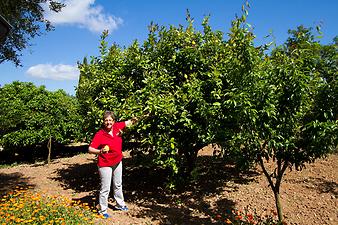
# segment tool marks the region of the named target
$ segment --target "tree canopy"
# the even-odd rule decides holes
[[[21,51],[30,46],[30,41],[36,36],[40,36],[45,31],[47,32],[53,29],[53,27],[49,21],[45,19],[43,14],[44,10],[42,4],[48,4],[50,10],[57,12],[59,12],[64,5],[58,1],[48,0],[29,1],[25,0],[0,0],[0,13],[10,24],[12,28],[9,34],[5,40],[0,46],[0,64],[6,61],[11,61],[17,66],[21,66],[21,61],[20,57],[22,56]]]
[[[262,53],[261,49],[256,49],[252,44],[253,34],[245,28],[241,28],[239,20],[234,21],[233,27],[228,41],[224,41],[224,33],[212,30],[206,17],[203,23],[203,32],[197,31],[193,26],[193,21],[188,14],[187,21],[187,27],[160,27],[155,24],[150,24],[148,38],[141,47],[137,41],[124,51],[115,45],[108,48],[105,39],[107,35],[103,33],[100,49],[101,57],[93,57],[89,63],[85,60],[80,66],[81,75],[77,94],[90,130],[95,130],[100,123],[98,119],[104,109],[114,110],[121,119],[136,116],[143,118],[134,134],[136,139],[142,144],[132,153],[137,154],[150,153],[154,158],[154,162],[165,167],[169,167],[176,173],[191,172],[198,150],[211,143],[224,142],[227,135],[225,124],[229,126],[235,126],[223,103],[238,87],[247,85],[247,83],[236,82],[243,74],[250,73]]]
[[[66,94],[62,89],[54,92],[47,91],[44,86],[37,87],[31,83],[16,81],[10,84],[7,84],[0,88],[0,145],[9,151],[18,151],[23,148],[28,147],[33,147],[46,144],[51,138],[53,142],[66,144],[79,139],[83,137],[82,132],[82,120],[78,111],[77,99]]]

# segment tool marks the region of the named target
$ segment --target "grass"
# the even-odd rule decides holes
[[[50,196],[34,192],[31,189],[23,187],[16,187],[16,189],[3,196],[0,201],[0,224],[4,224],[8,225],[13,224],[62,224],[94,224],[95,218],[101,218],[101,216],[97,215],[96,210],[88,206],[88,204],[75,201],[59,196]]]
[[[0,164],[0,169],[9,168],[19,165],[17,163],[13,163],[11,164]]]

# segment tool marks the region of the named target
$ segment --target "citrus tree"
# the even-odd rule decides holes
[[[288,168],[300,170],[308,163],[312,163],[317,159],[325,156],[334,150],[337,145],[338,136],[337,109],[337,96],[338,92],[336,79],[337,69],[337,45],[325,46],[316,41],[310,29],[301,26],[294,30],[289,30],[290,37],[284,45],[274,49],[271,54],[265,56],[254,72],[242,78],[247,81],[253,81],[246,87],[241,87],[240,93],[241,99],[229,108],[229,113],[235,116],[237,127],[231,131],[232,137],[224,144],[224,149],[231,149],[242,153],[249,161],[253,160],[260,165],[274,193],[279,220],[283,220],[282,206],[280,199],[280,190],[283,176]],[[266,163],[273,160],[275,167],[272,171],[268,171],[266,164]],[[232,98],[228,101],[233,102]]]
[[[249,85],[253,82],[242,77],[248,74],[252,74],[262,58],[262,48],[257,48],[253,46],[254,35],[248,26],[244,24],[246,14],[234,20],[226,41],[222,31],[213,31],[208,23],[209,17],[205,18],[202,24],[202,31],[196,30],[193,25],[193,20],[187,12],[187,26],[180,25],[167,27],[150,24],[148,37],[141,46],[137,41],[127,48],[123,49],[114,44],[109,48],[106,39],[108,33],[103,33],[100,46],[100,56],[91,58],[89,63],[86,57],[80,65],[80,79],[77,94],[87,126],[89,136],[100,127],[102,112],[107,109],[113,110],[120,119],[125,119],[135,116],[141,119],[129,135],[140,144],[132,151],[133,155],[147,154],[153,158],[153,162],[166,168],[170,168],[174,175],[188,174],[193,170],[198,150],[211,143],[224,143],[226,139],[231,137],[230,131],[238,129],[238,125],[234,119],[237,116],[228,112],[231,106],[242,99],[241,88]]]
[[[7,84],[0,88],[0,142],[4,149],[12,152],[29,147],[33,148],[39,145],[49,144],[50,150],[52,142],[61,143],[69,143],[82,137],[81,131],[82,121],[78,111],[77,98],[67,95],[64,91],[60,90],[53,92],[47,91],[44,86],[37,87],[31,83],[16,81],[10,84]]]

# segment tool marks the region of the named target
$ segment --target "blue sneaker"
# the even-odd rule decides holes
[[[100,214],[106,219],[107,219],[111,217],[108,213],[103,213],[105,214]]]
[[[124,211],[128,211],[128,207],[126,206],[120,207],[122,206],[115,206],[115,210]]]

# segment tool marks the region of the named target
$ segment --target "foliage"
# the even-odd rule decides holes
[[[11,24],[12,28],[9,34],[4,43],[0,44],[0,64],[6,61],[11,61],[17,66],[21,65],[21,59],[20,61],[21,54],[20,52],[29,46],[29,41],[36,36],[40,36],[42,33],[42,31],[49,31],[53,29],[53,28],[49,21],[45,19],[43,15],[44,11],[42,4],[48,4],[50,10],[55,12],[59,12],[64,5],[57,1],[51,0],[42,0],[34,1],[18,0],[14,1],[10,0],[0,0],[0,14]]]
[[[284,45],[273,50],[270,56],[266,55],[253,75],[244,77],[245,80],[249,79],[253,81],[248,88],[243,88],[239,90],[243,97],[238,104],[242,107],[236,111],[238,117],[237,124],[241,129],[233,130],[233,135],[227,144],[229,148],[236,148],[260,164],[274,193],[280,222],[283,220],[282,209],[279,198],[281,184],[284,173],[287,168],[302,169],[306,163],[314,162],[318,158],[323,157],[334,150],[337,145],[338,134],[337,111],[337,82],[335,77],[337,69],[337,49],[335,45],[323,46],[314,40],[311,30],[301,26],[294,30],[289,31],[291,36]],[[271,172],[266,169],[265,162],[273,159],[276,168]],[[229,113],[233,115],[232,108]]]
[[[164,167],[170,168],[175,176],[190,173],[194,167],[194,162],[198,150],[210,143],[221,146],[224,157],[236,154],[244,166],[249,166],[253,163],[260,164],[274,193],[279,219],[282,223],[282,210],[279,198],[280,186],[286,168],[302,169],[305,165],[331,152],[337,145],[337,54],[337,45],[323,45],[315,41],[312,30],[301,26],[294,30],[289,31],[290,37],[284,45],[273,49],[268,54],[264,51],[269,49],[269,45],[254,46],[254,35],[250,25],[246,23],[247,9],[243,6],[243,16],[234,19],[226,41],[221,31],[213,31],[208,24],[208,17],[202,22],[203,32],[196,30],[193,26],[193,19],[187,14],[187,26],[160,27],[155,24],[150,24],[148,39],[141,45],[136,41],[128,48],[122,49],[115,45],[109,48],[106,41],[107,33],[102,34],[100,49],[101,56],[92,57],[89,64],[86,59],[79,65],[81,73],[77,94],[90,131],[94,132],[100,124],[100,116],[105,109],[113,109],[122,120],[135,115],[142,120],[129,134],[131,139],[141,143],[133,151],[134,155],[143,154],[153,157],[154,162]],[[264,162],[274,160],[276,168],[271,173],[267,170]]]
[[[88,130],[95,131],[100,126],[100,116],[104,109],[113,109],[122,120],[135,115],[142,119],[132,133],[135,140],[142,144],[132,151],[134,155],[144,154],[151,155],[156,163],[164,167],[171,168],[174,174],[181,173],[190,173],[194,167],[194,163],[198,150],[211,143],[223,142],[228,137],[227,128],[237,126],[234,120],[235,114],[227,113],[230,104],[236,104],[236,98],[242,98],[239,87],[244,87],[250,83],[242,83],[241,75],[250,73],[261,57],[262,51],[254,47],[252,41],[254,37],[250,30],[241,24],[244,18],[237,18],[233,23],[233,27],[229,35],[229,40],[225,42],[222,31],[213,31],[208,23],[208,16],[202,22],[203,32],[196,30],[193,26],[193,20],[187,12],[187,27],[160,27],[155,24],[150,24],[148,38],[141,47],[136,40],[129,48],[122,49],[115,45],[108,48],[106,40],[107,34],[103,33],[100,48],[101,57],[92,57],[89,64],[86,59],[79,65],[81,73],[77,94],[83,114],[88,122]]]
[[[4,85],[0,90],[0,137],[1,145],[7,150],[13,151],[17,149],[28,147],[35,147],[39,145],[46,144],[51,136],[54,142],[61,143],[68,143],[82,137],[81,130],[82,121],[78,111],[77,98],[67,95],[64,91],[60,90],[53,92],[47,91],[44,86],[37,87],[30,83],[14,81],[13,83]]]
[[[61,196],[49,196],[37,193],[35,193],[28,189],[23,187],[17,187],[17,189],[8,193],[9,194],[4,195],[0,201],[1,210],[0,215],[0,223],[3,224],[93,224],[94,219],[97,217],[94,213],[94,209],[92,209],[86,204],[81,203],[64,198]]]

